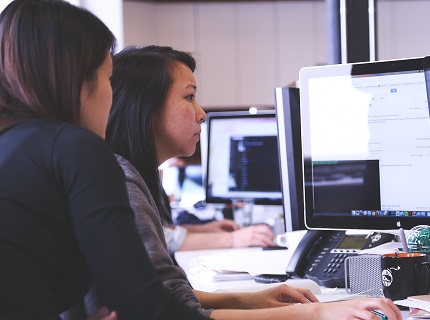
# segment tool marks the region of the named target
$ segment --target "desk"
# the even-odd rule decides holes
[[[259,254],[270,253],[270,251],[265,251],[263,252],[261,248],[246,248],[242,249],[216,249],[204,250],[182,251],[177,251],[175,254],[175,258],[178,264],[185,272],[190,283],[194,289],[207,292],[222,291],[256,291],[266,289],[270,286],[275,286],[280,284],[278,283],[272,284],[256,283],[250,275],[245,279],[240,280],[234,279],[236,280],[213,281],[208,277],[197,276],[192,272],[192,268],[195,268],[201,257],[207,257],[212,255],[216,257],[224,256],[228,259],[230,259],[232,255],[240,256],[245,253]],[[346,296],[346,293],[344,289],[338,289],[319,287],[316,289],[321,291],[322,294],[329,293],[334,293],[335,289],[339,295]],[[281,270],[286,270],[282,266]],[[298,281],[302,279],[294,279]]]
[[[248,287],[264,288],[265,284],[257,283],[252,279],[222,281],[213,281],[196,276],[189,270],[195,266],[199,257],[215,254],[223,254],[228,255],[235,252],[244,252],[244,249],[212,249],[210,250],[177,251],[175,254],[175,258],[178,264],[185,272],[192,287],[197,290],[210,292],[238,288],[250,288]],[[247,248],[246,250],[258,252],[262,248]]]
[[[257,283],[253,279],[224,281],[212,281],[208,279],[203,279],[192,274],[191,270],[200,256],[206,256],[211,254],[224,255],[228,256],[236,252],[239,253],[248,250],[255,253],[256,252],[261,251],[261,248],[248,248],[244,249],[218,249],[204,250],[182,251],[175,252],[175,258],[178,264],[185,272],[191,285],[197,290],[209,292],[222,291],[234,291],[238,292],[243,291],[256,291],[266,289],[270,286],[275,286],[279,284],[269,284]],[[337,289],[321,287],[320,288],[322,294],[316,296],[322,301],[333,301],[330,299],[326,300],[320,298],[328,297],[333,298],[333,300],[339,300],[339,298],[348,297],[348,295],[344,289]],[[408,319],[409,311],[402,311],[403,319]]]

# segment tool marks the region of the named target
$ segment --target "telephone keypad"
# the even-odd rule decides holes
[[[315,281],[320,285],[328,287],[345,287],[345,272],[344,265],[347,257],[358,255],[360,249],[355,249],[361,246],[361,249],[367,249],[392,240],[393,235],[384,234],[378,242],[373,243],[371,238],[368,239],[364,236],[352,236],[346,235],[344,231],[328,231],[321,230],[317,231],[309,230],[306,234],[304,238],[300,243],[287,267],[287,271],[300,277],[305,277]],[[352,246],[350,240],[352,240]]]
[[[329,245],[324,247],[315,255],[308,268],[306,274],[308,278],[317,280],[321,284],[334,283],[334,286],[342,287],[342,282],[336,278],[343,278],[344,268],[344,261],[349,256],[358,254],[355,250],[335,250],[333,248],[345,234],[341,232],[336,232],[328,239]]]

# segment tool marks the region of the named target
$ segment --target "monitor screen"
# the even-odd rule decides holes
[[[402,227],[408,229],[420,224],[430,224],[430,130],[427,80],[428,57],[304,68],[300,71],[300,94],[303,156],[305,187],[305,223],[309,229],[357,229],[382,230]]]
[[[230,203],[231,199],[237,197],[254,199],[256,204],[265,204],[281,205],[282,197],[280,182],[278,150],[276,116],[273,111],[261,111],[256,114],[238,111],[231,111],[227,112],[212,112],[207,114],[206,122],[207,130],[206,179],[205,183],[206,189],[206,203]]]

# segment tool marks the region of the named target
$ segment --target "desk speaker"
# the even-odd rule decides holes
[[[359,255],[357,256],[348,257],[345,261],[345,287],[347,292],[351,294],[382,297],[383,296],[381,276],[381,256],[377,255]]]

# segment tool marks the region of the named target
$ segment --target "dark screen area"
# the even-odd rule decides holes
[[[313,162],[313,188],[314,210],[315,214],[331,213],[330,214],[342,213],[349,216],[353,210],[370,210],[381,207],[380,186],[379,161],[375,160],[365,160],[361,161],[339,161],[317,162]]]
[[[280,181],[278,157],[278,153],[277,136],[253,136],[249,137],[232,137],[230,143],[230,175],[233,183],[228,190],[232,191],[276,191],[280,190]]]

